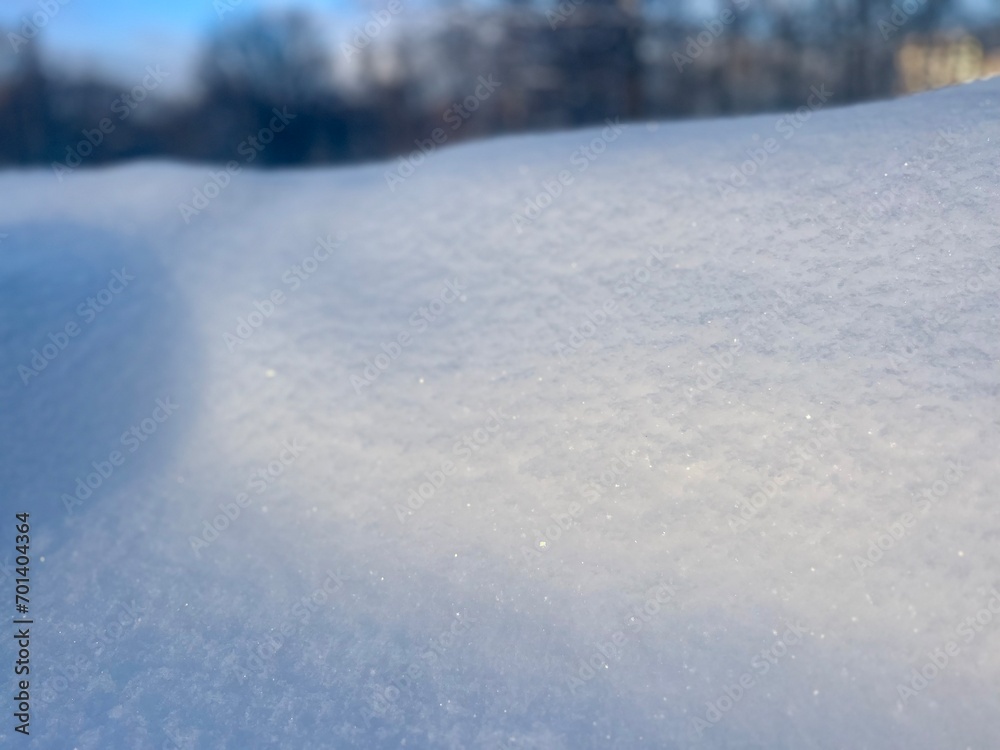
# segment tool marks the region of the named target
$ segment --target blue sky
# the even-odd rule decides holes
[[[129,81],[148,64],[160,64],[178,73],[173,79],[177,84],[183,79],[207,33],[221,22],[213,0],[178,0],[137,2],[133,0],[68,0],[47,22],[41,37],[44,54],[48,60],[77,71],[95,70]],[[306,8],[347,29],[358,23],[372,10],[382,6],[374,0],[224,0],[236,8],[222,20],[230,20],[258,9],[287,7]],[[8,30],[18,30],[25,19],[40,11],[42,0],[0,0],[0,23]]]
[[[57,15],[62,21],[60,25],[71,28],[75,33],[95,31],[101,36],[114,34],[151,26],[162,27],[189,33],[217,22],[218,17],[213,5],[214,0],[170,0],[158,2],[151,0],[141,3],[130,0],[71,0],[61,7]],[[364,6],[363,0],[240,0],[222,0],[236,6],[236,12],[265,7],[309,7],[321,10],[355,11]],[[8,23],[40,9],[40,0],[4,0],[0,5],[0,18]],[[56,31],[56,24],[51,24],[52,31]]]

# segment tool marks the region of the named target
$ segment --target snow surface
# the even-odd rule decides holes
[[[209,168],[152,163],[74,173],[58,183],[49,169],[0,173],[0,320],[4,559],[13,546],[13,512],[33,512],[33,713],[30,739],[16,737],[6,709],[0,743],[33,748],[997,748],[1000,738],[1000,609],[1000,558],[998,359],[1000,80],[883,103],[817,112],[784,137],[779,115],[496,139],[436,152],[390,191],[385,174],[399,165],[241,174],[186,223],[177,208],[209,180]],[[71,321],[81,332],[25,385],[19,368]],[[67,503],[76,483],[118,450],[124,460],[86,501]],[[779,146],[739,189],[722,190],[741,163],[770,137]],[[91,321],[77,311],[121,270],[134,277]],[[241,344],[226,338],[275,289],[286,296]],[[511,221],[564,170],[573,181],[533,220]],[[367,364],[404,331],[411,339],[372,383],[356,388]],[[284,275],[337,235],[342,242],[294,290]],[[222,505],[240,513],[209,545],[191,547]],[[251,477],[281,457],[285,440],[300,447],[261,492]],[[404,512],[409,494],[434,478],[441,484],[415,512]],[[147,436],[159,398],[178,408]],[[145,440],[121,439],[135,425]]]

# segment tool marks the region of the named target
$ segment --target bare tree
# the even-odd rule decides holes
[[[201,79],[212,93],[249,97],[268,102],[298,102],[318,98],[329,90],[333,66],[325,42],[317,32],[314,21],[305,13],[293,12],[257,15],[235,26],[225,27],[210,41],[201,65]]]

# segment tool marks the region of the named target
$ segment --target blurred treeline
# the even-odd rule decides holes
[[[835,104],[866,100],[1000,72],[1000,27],[972,28],[951,0],[825,0],[806,6],[774,0],[721,0],[715,13],[698,21],[678,14],[671,0],[563,0],[560,5],[537,5],[525,0],[489,7],[462,6],[416,20],[393,0],[334,42],[303,12],[223,17],[199,57],[196,95],[161,98],[149,83],[134,82],[143,101],[121,96],[132,89],[117,82],[52,74],[40,61],[38,47],[44,36],[0,53],[0,164],[40,163],[92,164],[125,158],[158,156],[207,161],[248,160],[238,147],[273,121],[275,107],[295,116],[288,129],[254,152],[254,163],[269,165],[351,161],[411,152],[439,127],[448,141],[489,134],[580,126],[617,116],[624,121],[795,109],[804,104],[813,86],[825,85]],[[99,137],[94,131],[104,119],[112,124]],[[89,131],[92,148],[77,148]]]

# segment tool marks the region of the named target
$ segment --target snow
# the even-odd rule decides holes
[[[220,170],[155,162],[78,172],[58,182],[49,169],[0,173],[0,388],[5,558],[15,511],[32,512],[33,712],[29,747],[330,748],[990,748],[999,740],[1000,619],[997,484],[1000,249],[996,235],[1000,81],[992,80],[886,103],[721,121],[634,125],[493,140],[439,150],[387,185],[399,162],[344,169],[237,173],[186,221],[179,209]],[[36,375],[19,369],[72,322],[80,328]],[[96,491],[77,503],[75,484],[103,467]],[[559,194],[537,214],[527,206],[546,191]],[[15,742],[9,714],[0,744]]]

